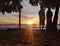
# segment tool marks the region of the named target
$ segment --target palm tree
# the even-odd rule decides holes
[[[19,14],[19,29],[21,29],[21,10],[23,7],[21,4],[21,0],[20,1],[20,5],[18,6]]]
[[[55,16],[54,15],[53,25],[54,29],[57,29],[57,23],[58,19],[59,7],[59,2],[56,7]]]
[[[0,13],[1,11],[3,15],[5,12],[9,13],[19,11],[19,28],[20,30],[21,20],[21,8],[23,8],[21,4],[21,1],[23,0],[7,0],[9,1],[5,0],[0,0]]]
[[[39,5],[42,5],[46,8],[50,7],[51,8],[56,8],[55,13],[53,20],[53,24],[52,25],[53,29],[57,29],[57,23],[58,19],[59,7],[60,3],[59,5],[60,1],[60,0],[37,0],[39,1],[35,0],[30,0],[30,4],[35,5],[39,3],[41,4]],[[37,2],[37,3],[36,4],[36,2]]]

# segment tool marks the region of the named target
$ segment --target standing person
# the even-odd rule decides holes
[[[46,15],[47,17],[47,25],[46,26],[48,30],[49,28],[49,31],[52,25],[52,18],[53,14],[50,8],[49,7]]]
[[[45,13],[43,7],[44,6],[39,7],[42,9],[39,11],[39,26],[41,30],[43,30],[45,23]]]

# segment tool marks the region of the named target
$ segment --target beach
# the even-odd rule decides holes
[[[22,30],[16,29],[12,29],[0,30],[0,46],[60,46],[60,31],[58,30],[54,32],[55,31],[42,30],[44,31],[40,30],[32,30],[31,28],[29,29],[20,29]]]

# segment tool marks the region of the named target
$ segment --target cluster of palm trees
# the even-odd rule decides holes
[[[20,30],[21,20],[21,7],[22,9],[21,1],[23,0],[0,0],[0,13],[1,11],[3,15],[6,11],[7,12],[9,13],[19,11],[19,28]],[[48,7],[53,8],[55,8],[55,10],[56,8],[54,17],[53,22],[53,28],[56,29],[57,27],[57,23],[59,10],[60,0],[29,0],[29,3],[35,6],[39,4],[38,3],[41,5],[43,5],[43,7],[48,8]]]

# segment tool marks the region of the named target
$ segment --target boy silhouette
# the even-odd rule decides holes
[[[39,26],[41,30],[43,30],[45,23],[45,13],[43,7],[44,6],[39,7],[42,9],[39,11]]]

